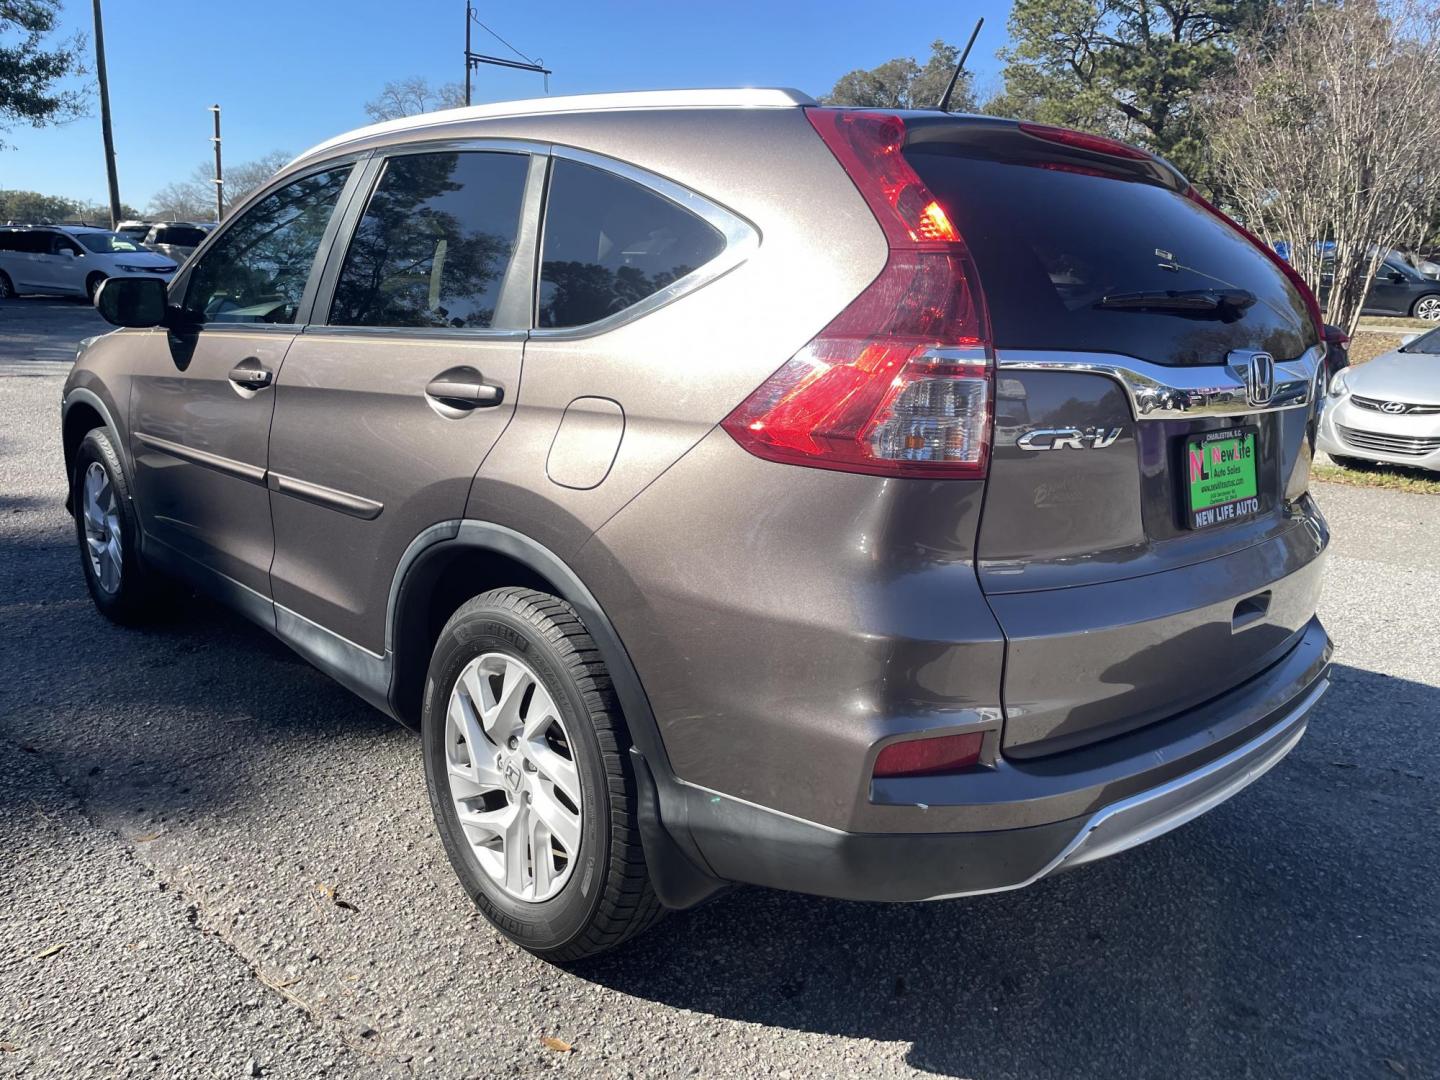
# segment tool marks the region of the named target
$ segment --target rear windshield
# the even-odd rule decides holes
[[[927,142],[905,148],[906,158],[948,211],[976,260],[997,347],[1118,353],[1172,366],[1220,364],[1232,349],[1261,349],[1280,360],[1295,359],[1313,344],[1314,331],[1302,298],[1279,269],[1255,246],[1185,197],[1155,184],[1041,164],[1023,165],[971,157],[955,144]],[[1190,296],[1222,289],[1232,298],[1210,310],[1165,310],[1169,303],[1156,295],[1173,291]]]
[[[185,226],[173,226],[156,230],[154,243],[180,246],[197,247],[206,236],[205,232],[197,227]]]

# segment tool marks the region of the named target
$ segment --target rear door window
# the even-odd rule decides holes
[[[1292,284],[1262,251],[1199,205],[1157,184],[1059,165],[1021,164],[969,155],[958,145],[938,141],[907,145],[905,157],[951,215],[975,259],[998,347],[1116,353],[1175,366],[1222,364],[1232,349],[1259,349],[1282,361],[1296,358],[1313,344],[1314,332],[1304,302]],[[1233,298],[1212,310],[1171,310],[1155,296],[1170,292],[1190,295],[1214,290]]]
[[[726,245],[723,235],[708,222],[657,193],[619,175],[564,158],[553,161],[545,214],[537,325],[547,328],[579,327],[618,314],[690,274],[721,253]]]
[[[331,325],[430,328],[490,328],[519,234],[524,190],[530,159],[526,154],[482,151],[400,155],[388,161],[349,246],[336,286],[329,319]]]

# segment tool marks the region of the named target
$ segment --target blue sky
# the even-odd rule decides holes
[[[297,153],[316,142],[368,122],[362,107],[389,80],[420,75],[437,84],[462,78],[464,0],[412,0],[408,3],[318,0],[105,0],[105,31],[121,197],[142,209],[156,189],[189,173],[210,156],[210,103],[222,105],[225,159],[238,164],[277,149]],[[908,54],[923,58],[937,35],[962,46],[977,16],[987,20],[969,64],[983,83],[999,69],[993,53],[1003,42],[1009,0],[918,6],[839,0],[823,4],[728,2],[544,2],[504,5],[479,1],[479,17],[519,48],[552,68],[552,95],[638,89],[732,85],[786,85],[819,95],[846,71]],[[106,195],[97,101],[90,117],[59,128],[13,128],[5,139],[13,148],[0,152],[0,186],[102,202]],[[542,95],[540,75],[482,67],[475,77],[475,102]],[[89,2],[65,0],[65,27],[92,35]],[[476,51],[505,51],[477,29]]]

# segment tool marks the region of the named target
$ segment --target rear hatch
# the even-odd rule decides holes
[[[1306,299],[1269,254],[1195,198],[1173,168],[1116,144],[1004,121],[907,118],[906,159],[947,210],[972,255],[989,312],[997,364],[994,442],[978,544],[977,573],[1007,639],[1004,747],[1012,757],[1056,752],[1169,716],[1227,691],[1281,657],[1314,613],[1323,527],[1307,495],[1318,334]]]

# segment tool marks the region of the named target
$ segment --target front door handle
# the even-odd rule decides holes
[[[244,360],[229,372],[228,379],[236,385],[249,390],[259,390],[269,387],[272,383],[274,375],[272,371],[261,366],[257,358],[251,357]]]
[[[427,384],[425,391],[430,398],[449,407],[465,410],[497,406],[502,402],[504,397],[503,387],[485,381],[483,375],[473,367],[463,366],[445,370]]]

